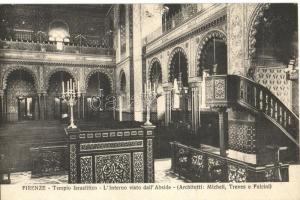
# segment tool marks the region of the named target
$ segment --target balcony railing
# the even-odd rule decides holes
[[[164,18],[162,21],[162,26],[159,27],[154,31],[148,35],[144,38],[144,44],[146,44],[154,40],[160,36],[177,27],[184,23],[184,22],[197,15],[198,13],[196,4],[191,4],[189,5],[188,5],[182,10],[167,18],[166,16],[165,18],[163,17],[167,15],[162,15],[162,18]]]
[[[56,44],[52,42],[43,42],[43,43],[31,41],[22,41],[4,40],[0,40],[0,49],[4,49],[23,50],[29,51],[46,52],[59,52],[68,53],[87,54],[108,55],[114,55],[115,53],[113,49],[108,48],[104,48],[93,46],[81,46],[73,44],[71,44],[63,45],[63,49],[62,50],[58,50]]]

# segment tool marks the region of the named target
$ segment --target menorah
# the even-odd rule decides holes
[[[77,83],[77,93],[76,90],[76,86],[75,82],[71,81],[73,80],[71,79],[66,83],[67,87],[67,89],[65,92],[64,88],[65,84],[63,80],[62,85],[62,96],[61,98],[66,101],[68,106],[70,106],[70,125],[66,128],[70,129],[74,129],[78,127],[74,124],[74,117],[73,110],[73,106],[76,105],[77,100],[80,96],[79,87],[80,89],[79,80]]]
[[[150,122],[150,108],[153,102],[157,97],[157,92],[155,90],[155,82],[152,90],[151,88],[151,84],[148,84],[148,80],[144,87],[145,89],[143,93],[142,94],[143,101],[146,105],[146,122],[143,124],[146,126],[150,126],[154,125]]]

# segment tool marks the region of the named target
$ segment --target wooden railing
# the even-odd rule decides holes
[[[200,150],[192,147],[181,144],[177,142],[171,142],[171,153],[172,163],[171,170],[180,176],[193,182],[248,182],[289,181],[288,169],[289,165],[285,164],[271,165],[261,167],[257,167],[253,165],[243,162]]]
[[[263,113],[265,117],[278,127],[289,139],[299,147],[298,135],[299,119],[296,114],[295,114],[289,109],[269,90],[263,86],[245,77],[236,75],[219,75],[207,77],[206,84],[206,101],[209,106],[214,107],[229,107],[238,104],[256,113]]]

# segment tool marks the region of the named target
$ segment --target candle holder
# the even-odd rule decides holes
[[[145,92],[142,93],[142,98],[144,103],[145,101],[146,107],[146,123],[145,121],[144,126],[153,126],[153,125],[150,121],[150,108],[153,102],[157,97],[157,94],[155,90],[155,84],[152,91],[151,88],[151,84],[149,88],[148,86],[148,82],[145,86]]]
[[[75,83],[71,81],[73,80],[71,78],[70,81],[67,81],[67,89],[65,93],[64,88],[64,82],[62,82],[62,94],[61,98],[66,101],[68,106],[70,106],[70,125],[66,128],[71,129],[76,129],[77,127],[74,123],[74,115],[73,110],[74,104],[75,106],[77,102],[77,98],[81,97],[80,96],[79,87],[79,81],[77,84],[77,92],[76,92],[75,88]]]

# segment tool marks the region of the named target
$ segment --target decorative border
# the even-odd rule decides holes
[[[256,27],[259,25],[262,18],[265,10],[269,9],[269,8],[271,4],[269,3],[262,3],[264,4],[259,4],[252,14],[248,29],[247,28],[248,32],[248,57],[250,61],[251,61],[256,51],[255,47],[256,41],[255,36],[257,33]]]
[[[160,60],[156,57],[155,57],[152,59],[151,60],[149,64],[148,72],[147,79],[148,80],[151,82],[152,77],[153,79],[152,74],[153,64],[157,62],[159,63],[159,66],[161,74],[162,74],[161,64]]]
[[[148,183],[153,183],[154,181],[154,173],[153,156],[153,143],[152,139],[147,139],[147,167]]]
[[[69,168],[70,166],[69,173],[70,183],[77,183],[77,171],[76,154],[76,144],[70,144],[70,164]]]
[[[80,144],[80,150],[81,152],[90,151],[100,150],[117,149],[136,148],[142,148],[143,146],[143,140],[131,140],[129,141],[125,141],[107,142],[90,143],[86,143]]]
[[[93,183],[93,178],[92,161],[92,156],[83,156],[85,157],[80,157],[80,167],[81,175],[80,173],[81,177],[81,183]]]
[[[133,182],[136,183],[144,183],[144,153],[142,152],[133,152]]]

